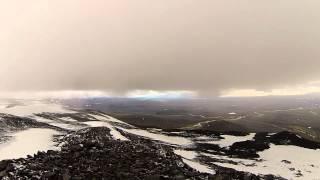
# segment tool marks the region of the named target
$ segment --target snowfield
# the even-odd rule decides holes
[[[219,166],[231,168],[239,171],[243,171],[252,173],[257,175],[261,174],[264,175],[271,174],[282,177],[288,179],[299,179],[308,180],[313,179],[316,177],[320,177],[320,149],[315,150],[294,146],[275,145],[271,145],[271,148],[266,150],[259,153],[261,161],[233,158],[208,154],[202,154],[206,156],[217,158],[235,162],[239,163],[237,165],[229,163],[223,163],[215,162],[214,164]],[[303,176],[299,176],[299,173],[303,174]]]
[[[199,154],[193,151],[189,151],[178,149],[174,151],[175,153],[176,154],[182,157],[184,162],[194,169],[198,170],[200,172],[212,174],[214,174],[216,173],[215,170],[211,169],[207,166],[199,163],[194,160],[198,155]]]
[[[136,129],[129,129],[119,128],[122,130],[128,133],[136,135],[141,136],[158,141],[160,141],[164,143],[171,144],[175,145],[188,146],[193,144],[192,140],[186,138],[175,136],[168,136],[168,135],[152,133],[146,130]]]
[[[12,134],[12,140],[6,143],[0,145],[0,160],[8,159],[23,158],[28,156],[26,155],[32,155],[38,152],[38,151],[57,150],[59,149],[53,141],[53,135],[56,135],[60,133],[54,130],[50,129],[31,128],[33,129],[31,129],[26,130],[22,131]]]
[[[238,136],[226,135],[222,135],[220,136],[224,139],[211,141],[206,141],[203,143],[214,144],[218,145],[223,148],[228,147],[232,145],[237,142],[240,142],[253,140],[254,136],[255,138],[255,133],[250,133],[249,135],[245,136]],[[201,138],[205,139],[205,137],[201,137]],[[210,139],[210,137],[209,137],[206,139]]]
[[[32,115],[41,113],[45,112],[54,113],[72,113],[75,111],[69,110],[68,110],[62,106],[63,105],[39,101],[19,101],[16,103],[2,102],[2,106],[3,105],[0,109],[0,113],[10,114],[12,115],[26,117],[32,116]]]

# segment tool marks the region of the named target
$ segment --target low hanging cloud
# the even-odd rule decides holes
[[[320,13],[318,9],[320,2],[308,0],[304,1],[295,0],[245,1],[232,0],[222,1],[169,0],[157,1],[142,0],[136,1],[71,0],[67,1],[59,0],[52,1],[46,0],[20,1],[0,1],[0,91],[22,91],[97,90],[124,93],[134,90],[174,91],[178,90],[195,91],[201,94],[215,94],[228,89],[251,89],[266,90],[300,84],[320,79]]]

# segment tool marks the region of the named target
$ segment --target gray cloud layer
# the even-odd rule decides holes
[[[136,89],[171,90],[193,90],[205,93],[211,93],[230,88],[249,88],[268,89],[320,79],[320,23],[319,2],[310,0],[273,0],[263,1],[245,0],[241,1],[235,0],[163,0],[159,1],[141,0],[108,1],[100,0],[89,1],[83,0],[42,0],[24,1],[12,0],[0,2],[0,90],[62,90],[66,89],[87,90],[112,90],[120,92]]]

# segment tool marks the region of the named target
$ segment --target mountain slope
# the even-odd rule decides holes
[[[15,106],[7,106],[1,109],[0,123],[8,125],[2,127],[2,137],[9,137],[2,144],[0,148],[0,157],[6,157],[6,153],[2,147],[10,147],[13,142],[23,150],[25,146],[26,139],[31,138],[28,133],[35,133],[35,129],[54,130],[47,136],[52,138],[33,142],[34,146],[45,147],[39,149],[47,152],[27,151],[16,157],[7,156],[17,160],[1,161],[0,166],[0,176],[10,178],[39,178],[43,177],[54,179],[64,178],[69,179],[86,179],[94,177],[98,179],[125,179],[129,178],[138,179],[184,179],[188,178],[195,179],[228,179],[232,178],[237,179],[275,179],[290,178],[307,179],[320,176],[320,156],[319,143],[307,140],[288,132],[283,132],[275,134],[262,133],[232,132],[228,133],[191,129],[169,131],[158,129],[141,129],[105,114],[94,110],[71,109],[55,103],[37,102],[21,102]],[[20,132],[24,132],[25,138],[17,138]],[[43,142],[47,140],[52,143]],[[275,158],[274,154],[279,154]],[[26,156],[35,154],[35,156]]]

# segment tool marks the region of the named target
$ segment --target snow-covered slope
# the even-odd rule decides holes
[[[288,179],[309,179],[320,177],[320,155],[319,144],[308,141],[289,133],[279,134],[258,134],[254,133],[232,134],[224,134],[205,131],[200,131],[184,130],[172,132],[150,129],[141,129],[128,124],[122,121],[100,112],[69,109],[60,104],[40,101],[16,101],[14,102],[2,102],[0,108],[0,123],[4,121],[1,134],[1,139],[8,139],[0,144],[0,160],[5,159],[25,157],[44,150],[59,150],[63,142],[59,141],[59,138],[53,136],[67,136],[72,132],[92,127],[104,127],[108,128],[113,139],[118,141],[129,142],[133,139],[145,139],[160,144],[172,147],[177,155],[181,156],[184,163],[200,172],[212,174],[227,172],[231,169],[247,172],[262,176],[271,174],[272,175]],[[22,120],[29,121],[22,126],[19,126]],[[9,125],[8,121],[13,122]]]

